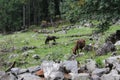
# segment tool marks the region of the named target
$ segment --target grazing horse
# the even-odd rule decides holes
[[[76,44],[72,51],[73,51],[73,54],[77,55],[75,54],[80,50],[78,49],[82,50],[80,52],[82,51],[83,47],[85,47],[85,40],[83,39],[79,39],[81,40],[77,40]]]
[[[46,44],[50,43],[48,42],[52,40],[55,42],[57,41],[54,39],[58,39],[58,37],[54,36],[47,36],[45,41],[45,45]]]

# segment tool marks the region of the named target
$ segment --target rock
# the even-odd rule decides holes
[[[118,41],[113,45],[117,46],[120,45],[120,41]]]
[[[26,74],[22,74],[18,76],[20,78],[17,80],[43,80],[43,79],[33,74],[29,73],[24,73]]]
[[[107,42],[103,44],[101,48],[99,48],[96,52],[97,55],[104,55],[108,53],[108,52],[112,52],[116,50],[115,46],[114,45],[111,41],[107,41]]]
[[[66,69],[71,71],[73,73],[78,73],[78,68],[77,61],[76,60],[73,60],[69,61],[64,61],[62,64],[62,66],[66,67]]]
[[[31,50],[32,49],[36,49],[38,47],[34,46],[24,46],[24,48],[23,46],[21,50],[24,51]]]
[[[120,72],[120,64],[116,64],[116,68],[115,68],[118,72],[119,74]]]
[[[52,61],[43,61],[41,65],[41,69],[44,71],[44,75],[46,79],[49,79],[50,78],[52,74],[50,73],[58,72],[59,68],[60,68],[60,64],[56,63]],[[57,76],[56,75],[56,77],[57,77]]]
[[[32,54],[36,52],[33,50],[29,50],[22,53],[23,58],[24,57],[28,57],[31,53]]]
[[[109,69],[108,68],[104,68],[100,69],[96,68],[92,73],[92,75],[96,75],[100,77],[104,74],[107,73],[108,73]]]
[[[11,70],[11,74],[12,73],[16,75],[18,75],[20,70],[20,68],[12,68]]]
[[[72,80],[91,80],[89,79],[90,77],[88,73],[82,73],[78,74],[74,73],[70,73],[71,77]]]
[[[23,57],[28,57],[29,55],[29,53],[27,52],[25,52],[23,53],[22,54]]]
[[[10,59],[20,56],[17,54],[11,54],[9,57],[9,59]]]
[[[106,64],[112,64],[119,63],[120,65],[120,55],[118,56],[116,56],[110,57],[105,60],[106,62]]]
[[[117,52],[112,52],[111,56],[117,56]]]
[[[85,45],[84,50],[88,52],[88,51],[92,51],[93,49],[94,48],[90,45]]]
[[[37,60],[40,59],[39,55],[35,54],[32,56],[32,57]]]
[[[92,75],[90,80],[100,80],[100,77],[97,75]]]
[[[28,68],[29,72],[32,73],[33,73],[40,70],[41,68],[41,66],[34,66],[36,67],[32,67]]]
[[[58,72],[53,72],[49,75],[49,79],[47,80],[63,80],[64,78],[64,76],[62,72],[56,71]]]
[[[35,74],[38,76],[42,76],[43,78],[44,74],[44,73],[42,69],[41,68],[38,72],[37,70]]]
[[[120,80],[120,76],[116,70],[112,70],[109,74],[104,74],[101,78],[101,80]]]
[[[0,79],[4,74],[5,76],[5,72],[4,71],[0,71]]]
[[[12,74],[13,73],[8,72],[10,73],[5,73],[5,74],[1,76],[0,80],[18,80],[18,77],[17,76]]]
[[[86,70],[87,68],[88,72],[91,72],[95,70],[96,68],[96,62],[91,59],[87,59],[86,62]]]
[[[12,68],[10,72],[15,75],[23,74],[29,72],[29,70],[27,69],[13,68]]]
[[[82,65],[83,66],[80,66],[79,70],[78,68],[78,73],[87,73],[86,65]]]
[[[117,25],[119,25],[120,23],[120,19],[116,22],[114,23]]]

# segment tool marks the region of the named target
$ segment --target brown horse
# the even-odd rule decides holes
[[[47,36],[45,41],[45,45],[46,44],[50,43],[48,42],[52,40],[55,42],[57,41],[54,39],[58,39],[58,37],[54,36]]]
[[[84,46],[85,48],[85,40],[83,39],[79,39],[81,40],[77,40],[76,44],[72,51],[73,51],[73,54],[77,55],[75,54],[79,52],[79,48],[81,53],[82,50]]]

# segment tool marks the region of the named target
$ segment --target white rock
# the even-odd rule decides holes
[[[71,75],[71,79],[74,80],[90,80],[89,77],[90,77],[88,73],[82,73],[78,74],[74,73],[68,73]]]
[[[114,44],[115,46],[120,45],[120,41],[118,41]]]
[[[96,62],[95,61],[91,59],[87,59],[86,62],[87,60],[86,67],[90,73],[91,72],[94,71],[96,68]]]
[[[65,61],[61,64],[66,67],[66,69],[71,71],[73,73],[78,73],[78,69],[77,62],[76,60],[70,60],[72,61],[68,60],[70,61]]]

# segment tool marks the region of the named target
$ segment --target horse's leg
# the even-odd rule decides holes
[[[54,42],[57,42],[55,41],[57,40],[53,39]]]
[[[46,39],[45,42],[46,45],[48,43],[48,39]]]

